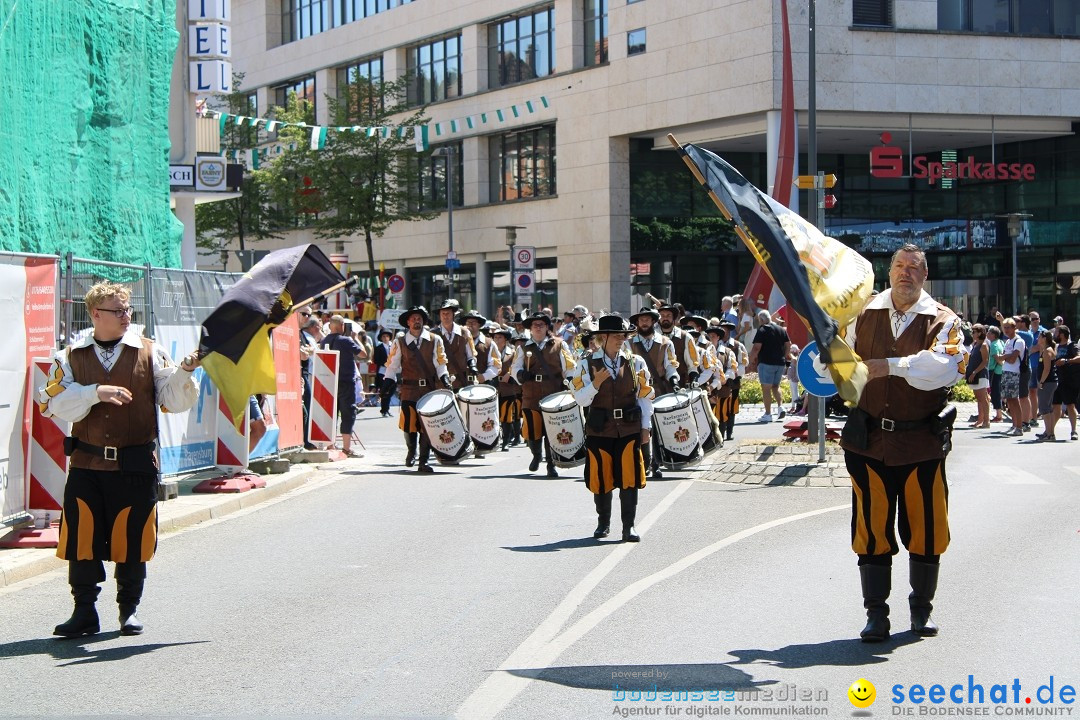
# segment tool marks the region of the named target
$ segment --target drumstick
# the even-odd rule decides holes
[[[531,362],[532,352],[530,351],[526,351],[525,356],[526,354],[526,369],[531,369]]]

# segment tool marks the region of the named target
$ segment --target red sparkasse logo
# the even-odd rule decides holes
[[[1003,163],[980,162],[973,156],[961,162],[951,161],[931,161],[925,155],[911,157],[911,176],[920,179],[927,179],[931,186],[941,179],[1006,180],[1030,181],[1035,179],[1035,166],[1031,163]],[[888,144],[892,141],[891,133],[882,132],[880,136],[883,145],[870,150],[870,173],[872,177],[887,178],[897,178],[904,177],[903,151],[899,148]]]

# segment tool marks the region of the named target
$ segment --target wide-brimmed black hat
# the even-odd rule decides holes
[[[714,326],[710,325],[710,326],[706,328],[705,333],[711,335],[715,334],[716,335],[725,336],[727,332],[723,327],[719,326]]]
[[[513,330],[506,328],[500,328],[489,331],[489,334],[492,336],[500,335],[504,337],[509,341],[513,340],[515,333]]]
[[[659,322],[660,317],[658,311],[650,307],[643,307],[639,312],[629,316],[629,323],[636,325],[638,318],[644,316],[648,316],[652,318],[654,322]]]
[[[728,327],[732,328],[736,328],[738,326],[734,322],[729,319],[723,319],[720,323],[720,327],[723,328]]]
[[[384,328],[379,331],[377,335],[377,339],[380,340],[385,335],[389,335],[392,339],[394,336],[394,332],[388,329]]]
[[[512,324],[523,324],[524,322],[523,316],[521,312],[515,312],[513,317]]]
[[[522,321],[525,326],[530,328],[535,321],[540,320],[546,323],[550,329],[553,325],[552,318],[540,311],[529,316]]]
[[[626,319],[619,315],[615,314],[609,314],[600,317],[593,334],[618,333],[629,334],[631,329]]]
[[[697,340],[701,335],[701,331],[694,329],[690,329],[686,331],[693,339]]]
[[[469,319],[477,320],[482,326],[487,325],[488,319],[474,309],[469,312],[459,316],[456,320],[458,323],[463,325]]]
[[[450,309],[456,313],[460,312],[460,303],[455,299],[452,298],[447,300],[440,306],[439,310]]]
[[[431,321],[425,306],[412,306],[399,316],[399,323],[403,328],[408,329],[408,322],[410,317],[415,314],[421,315],[425,325],[429,325]]]
[[[707,327],[709,323],[708,319],[702,316],[698,315],[686,315],[683,319],[684,321],[688,321],[702,327]]]
[[[680,310],[674,306],[670,304],[665,304],[656,309],[658,314],[663,311],[669,311],[673,313],[677,317],[679,317]]]

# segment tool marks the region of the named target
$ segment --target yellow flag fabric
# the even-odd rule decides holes
[[[203,358],[202,365],[221,394],[233,418],[234,425],[241,434],[245,409],[251,396],[257,394],[276,394],[276,377],[272,346],[268,332],[275,326],[267,324],[254,336],[238,362],[234,362],[228,357],[220,353],[211,353]]]

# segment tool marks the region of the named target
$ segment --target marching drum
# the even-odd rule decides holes
[[[694,415],[702,450],[707,455],[721,447],[723,442],[719,432],[719,424],[714,415],[708,401],[708,397],[705,391],[696,388],[688,391]]]
[[[498,390],[490,385],[480,384],[467,386],[460,389],[457,394],[469,436],[475,442],[478,449],[485,451],[495,449],[498,445],[501,433],[498,410]]]
[[[436,457],[441,464],[453,465],[458,463],[470,448],[470,438],[465,428],[463,419],[452,391],[440,389],[427,393],[417,402],[416,409],[425,433]]]
[[[684,392],[664,394],[653,401],[653,423],[652,432],[657,434],[660,446],[660,461],[667,469],[676,470],[698,464],[703,457],[694,410],[691,406],[691,396]]]
[[[569,391],[562,391],[547,396],[541,400],[539,404],[552,454],[553,461],[556,466],[570,468],[583,465],[586,459],[585,438],[585,426],[581,408]]]

